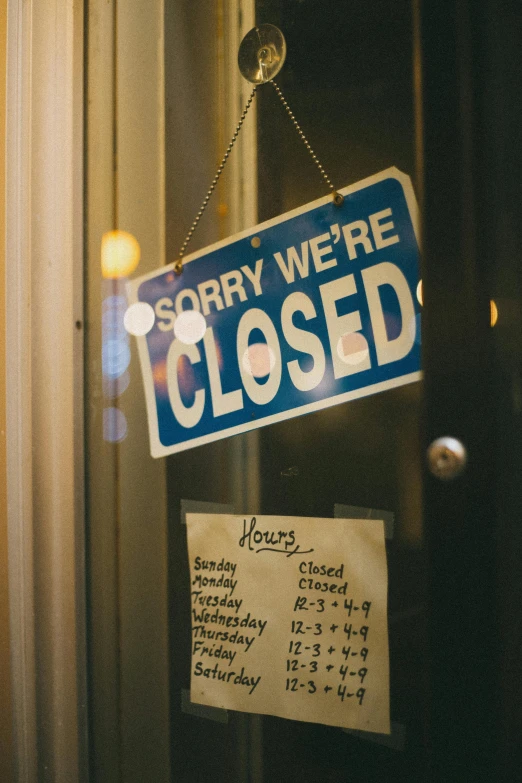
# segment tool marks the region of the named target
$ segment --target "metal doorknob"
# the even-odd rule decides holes
[[[428,448],[427,453],[427,460],[430,471],[435,477],[445,481],[454,479],[464,471],[467,463],[467,452],[465,446],[458,440],[452,437],[447,436],[436,439],[432,442]]]

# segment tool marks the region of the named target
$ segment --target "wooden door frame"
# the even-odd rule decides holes
[[[10,626],[15,772],[16,781],[51,780],[65,782],[87,780],[83,474],[83,0],[10,0],[8,9],[7,68],[6,244],[7,470]]]

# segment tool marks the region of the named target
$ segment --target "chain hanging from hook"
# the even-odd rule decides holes
[[[337,191],[314,152],[274,78],[280,70],[284,62],[286,54],[286,45],[283,34],[275,26],[266,24],[252,29],[243,39],[240,46],[238,57],[239,68],[243,76],[254,85],[227,149],[219,165],[210,187],[181,247],[173,269],[178,276],[183,271],[183,258],[187,247],[214,191],[236,141],[257,91],[259,84],[270,83],[274,88],[297,132],[320,172],[322,178],[332,194],[334,206],[341,207],[344,201],[343,195]]]
[[[181,274],[183,262],[182,260],[186,249],[191,238],[204,212],[214,190],[236,141],[244,121],[255,96],[257,85],[255,85],[246,104],[228,147],[220,163],[215,176],[199,210],[181,247],[174,268],[176,274]]]
[[[314,152],[295,117],[275,80],[270,81],[282,103],[296,130],[319,170],[323,179],[326,183],[332,193],[334,204],[340,206],[344,203],[344,198],[341,194],[337,192],[334,186]]]

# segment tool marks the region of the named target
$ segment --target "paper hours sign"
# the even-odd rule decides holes
[[[329,196],[255,227],[186,258],[181,276],[175,274],[172,264],[128,284],[131,302],[149,312],[151,328],[138,341],[146,398],[152,455],[159,457],[417,380],[420,376],[420,306],[414,294],[419,281],[415,199],[409,178],[396,169],[389,169],[343,190],[344,204],[337,209]]]
[[[383,522],[374,520],[350,520],[263,516],[253,517],[205,514],[187,514],[190,567],[192,631],[191,702],[217,707],[389,734],[389,668],[387,620],[387,572]]]

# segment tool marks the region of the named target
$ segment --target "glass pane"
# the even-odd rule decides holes
[[[88,50],[88,394],[89,548],[91,743],[94,780],[257,781],[354,781],[416,779],[424,775],[425,693],[425,561],[418,440],[421,386],[415,383],[155,461],[150,457],[143,389],[135,341],[125,330],[126,281],[174,260],[207,192],[252,87],[239,77],[236,61],[240,37],[256,23],[276,23],[286,36],[288,56],[277,82],[315,152],[335,186],[341,188],[394,165],[415,179],[415,130],[412,11],[408,0],[341,3],[336,0],[220,0],[212,4],[129,0],[125,3],[90,0]],[[372,738],[321,725],[229,711],[214,713],[190,705],[191,639],[190,580],[182,500],[221,504],[240,513],[333,517],[336,504],[384,511],[394,516],[394,536],[388,540],[392,736]],[[310,202],[328,191],[271,84],[259,87],[256,100],[187,252]]]
[[[90,761],[93,781],[275,781],[324,782],[419,780],[430,777],[425,756],[438,768],[482,779],[497,762],[519,769],[520,700],[516,685],[520,678],[520,457],[522,394],[520,359],[520,232],[516,138],[520,135],[518,19],[514,5],[499,16],[492,2],[479,2],[468,20],[467,5],[403,0],[217,0],[207,3],[161,0],[87,0],[86,211],[86,408]],[[285,33],[288,56],[276,81],[328,177],[339,189],[395,165],[420,186],[416,167],[425,166],[425,288],[432,287],[429,311],[424,318],[426,382],[407,385],[158,460],[150,458],[147,413],[136,342],[127,323],[127,281],[175,260],[208,190],[251,91],[237,70],[237,52],[242,36],[256,24],[274,23]],[[392,736],[361,734],[307,722],[204,709],[190,703],[191,609],[186,527],[182,513],[189,501],[246,514],[322,516],[384,513],[393,520],[393,536],[387,539]],[[310,202],[327,193],[325,182],[272,85],[262,86],[187,251],[193,251]],[[461,484],[426,480],[422,518],[420,428],[422,406],[425,432],[452,430],[466,442],[470,459]],[[421,96],[419,7],[423,5],[424,91]],[[497,655],[485,687],[482,670]],[[496,744],[503,748],[502,761],[493,758]],[[467,600],[454,601],[455,584]],[[432,638],[430,662],[426,653],[428,632]],[[483,613],[493,616],[484,633]],[[425,124],[419,122],[421,97]]]
[[[165,464],[150,457],[144,396],[135,338],[128,332],[125,320],[128,278],[154,269],[164,262],[165,212],[164,185],[164,116],[163,67],[158,55],[158,41],[162,49],[163,29],[162,3],[155,0],[119,2],[92,0],[88,3],[87,68],[87,156],[86,160],[87,200],[86,400],[88,552],[87,579],[89,602],[89,709],[92,777],[97,781],[167,780],[169,775],[166,526]]]
[[[392,511],[395,515],[394,537],[388,543],[391,692],[391,717],[394,729],[391,749],[329,728],[271,718],[264,719],[264,763],[266,779],[284,779],[299,765],[301,780],[370,780],[380,773],[390,780],[421,775],[424,723],[424,564],[418,431],[420,411],[420,384],[413,384],[267,428],[261,432],[261,493],[263,513],[332,516],[335,503]],[[343,4],[334,1],[318,3],[257,2],[259,22],[277,19],[287,38],[288,58],[278,82],[311,145],[337,188],[394,165],[415,178],[414,111],[411,3]],[[263,220],[321,195],[321,184],[312,162],[271,89],[259,94],[259,217]]]
[[[425,651],[424,559],[418,436],[421,385],[415,384],[268,427],[167,458],[170,563],[172,756],[174,779],[298,780],[365,781],[382,774],[388,781],[423,773]],[[190,689],[191,620],[185,526],[179,523],[182,498],[235,505],[236,511],[263,514],[333,517],[335,504],[385,510],[395,514],[394,536],[388,543],[392,734],[389,747],[329,726],[228,712],[228,725],[180,711],[181,692]],[[336,187],[343,187],[393,165],[415,178],[412,16],[409,2],[347,3],[327,2],[256,2],[256,23],[275,23],[285,34],[288,49],[287,62],[276,79],[313,149]],[[194,7],[182,11],[173,1],[167,5],[168,37],[197,35],[201,46],[184,79],[179,77],[186,50],[180,42],[166,53],[167,133],[167,246],[173,259],[195,214],[230,136],[224,132],[240,114],[240,106],[221,104],[219,70],[211,65],[220,61],[220,23]],[[327,191],[317,169],[271,85],[257,89],[257,169],[247,173],[257,177],[258,222],[266,220],[320,197]],[[233,232],[227,222],[231,184],[226,180],[193,237],[192,250]],[[249,141],[240,137],[230,160]]]

